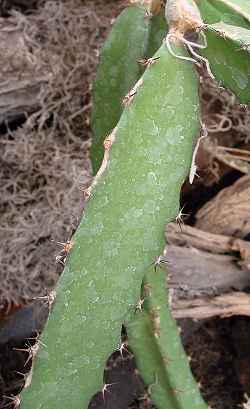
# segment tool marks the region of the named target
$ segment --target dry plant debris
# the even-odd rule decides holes
[[[110,26],[110,22],[119,9],[113,2],[72,0],[58,1],[40,1],[40,6],[33,14],[25,15],[17,11],[12,12],[11,23],[23,31],[29,49],[42,65],[49,66],[52,73],[48,81],[41,89],[39,100],[41,109],[29,117],[23,126],[12,132],[11,130],[0,136],[0,174],[1,179],[0,196],[0,238],[1,242],[0,255],[0,311],[5,312],[14,305],[19,305],[41,295],[54,286],[63,267],[60,263],[56,265],[56,255],[61,249],[57,242],[68,242],[79,221],[84,205],[83,189],[91,182],[91,167],[88,157],[90,130],[89,132],[90,90],[98,59],[98,51]]]
[[[211,200],[198,211],[196,215],[196,227],[200,229],[211,233],[224,234],[230,236],[241,238],[244,238],[248,236],[250,232],[250,221],[249,217],[250,211],[250,176],[243,176],[239,180],[229,187],[222,190]]]
[[[23,117],[23,121],[25,121],[24,113],[31,113],[39,109],[38,102],[39,91],[42,84],[47,82],[50,74],[48,65],[41,59],[37,50],[28,39],[25,32],[23,23],[18,25],[15,16],[8,18],[0,18],[0,111],[0,125],[4,122],[17,121],[17,119]]]
[[[202,176],[200,180],[196,178],[196,184],[202,183],[206,185],[210,185],[219,181],[220,177],[230,170],[235,169],[244,174],[248,174],[250,170],[250,152],[249,148],[250,136],[250,108],[244,105],[239,104],[235,96],[229,91],[218,86],[219,84],[208,76],[203,72],[201,72],[201,89],[202,111],[202,120],[205,125],[208,132],[208,136],[202,140],[197,159],[198,167],[198,174]]]

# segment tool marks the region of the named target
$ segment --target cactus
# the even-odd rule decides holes
[[[215,78],[224,86],[232,91],[238,98],[241,104],[248,104],[250,100],[249,62],[250,24],[250,3],[246,0],[205,0],[203,1],[197,0],[204,22],[208,23],[206,31],[207,47],[201,50],[201,54],[208,60]]]
[[[249,62],[250,52],[250,30],[243,28],[229,25],[222,22],[207,26],[206,35],[208,46],[202,50],[202,55],[206,57],[209,60],[210,66],[217,80],[236,94],[242,104],[248,104],[250,101],[250,66]]]
[[[98,171],[102,161],[104,152],[103,141],[116,125],[123,111],[122,100],[131,88],[135,85],[141,74],[141,70],[137,60],[144,58],[149,32],[150,18],[145,16],[145,8],[136,6],[132,6],[125,9],[118,18],[105,44],[101,54],[101,60],[93,90],[94,108],[92,115],[92,127],[94,135],[91,151],[91,157],[94,174]]]
[[[174,408],[182,408],[203,409],[207,408],[200,395],[197,385],[192,376],[190,370],[179,336],[176,324],[172,317],[168,306],[166,286],[166,272],[159,267],[151,268],[146,273],[143,282],[142,290],[143,310],[138,312],[132,320],[126,323],[127,332],[130,346],[136,356],[138,369],[143,376],[144,380],[149,387],[148,391],[151,398],[158,409]]]
[[[128,98],[128,103],[116,129],[113,133],[114,140],[107,171],[98,179],[90,199],[83,219],[73,239],[75,244],[60,282],[56,304],[42,339],[47,348],[38,355],[33,376],[32,385],[23,396],[23,408],[34,408],[34,402],[39,402],[38,408],[50,409],[80,407],[86,408],[91,396],[102,387],[102,374],[106,359],[119,342],[121,325],[134,311],[135,306],[140,297],[140,287],[144,272],[164,246],[163,231],[164,223],[174,217],[179,205],[179,192],[189,167],[193,140],[199,129],[198,100],[198,80],[191,65],[173,57],[164,44],[156,54],[156,63],[148,67],[138,86],[136,95]],[[178,54],[185,53],[182,47],[176,47]]]
[[[143,65],[140,65],[140,61],[150,57],[155,53],[160,46],[166,32],[166,24],[161,14],[151,14],[151,8],[155,12],[159,12],[158,6],[161,1],[157,0],[151,7],[149,3],[136,4],[125,9],[118,18],[103,48],[95,82],[93,89],[93,103],[94,107],[92,115],[92,125],[93,135],[91,151],[91,157],[94,175],[96,174],[102,162],[104,152],[103,141],[116,125],[120,117],[123,110],[122,100],[139,79],[143,71]]]
[[[145,10],[158,10],[159,0],[133,0],[134,5],[124,16],[132,15],[130,25],[134,22],[140,35],[134,39],[134,58],[125,40],[122,52],[132,64],[127,64],[125,74],[120,75],[121,66],[112,50],[105,46],[103,57],[111,55],[111,62],[102,61],[105,75],[109,75],[111,63],[119,72],[121,88],[101,91],[101,67],[98,75],[95,99],[100,108],[99,92],[107,106],[108,121],[93,113],[93,121],[98,123],[99,141],[110,131],[104,142],[104,152],[100,155],[94,147],[92,154],[96,153],[95,171],[103,154],[103,160],[92,185],[85,193],[90,196],[84,216],[73,238],[74,245],[58,286],[56,302],[42,337],[42,343],[35,362],[31,386],[22,393],[22,408],[27,409],[87,409],[89,400],[100,389],[104,398],[110,385],[103,385],[103,371],[107,357],[119,346],[122,323],[127,326],[129,341],[134,351],[141,374],[149,388],[149,392],[159,409],[192,408],[202,409],[206,407],[190,373],[185,355],[179,341],[177,328],[170,315],[165,288],[165,274],[158,267],[161,261],[158,257],[164,245],[164,225],[175,217],[179,208],[179,191],[190,167],[194,139],[200,129],[199,114],[198,81],[194,64],[205,59],[193,49],[201,48],[211,65],[217,78],[227,74],[226,84],[236,83],[227,73],[237,64],[229,58],[228,49],[230,43],[234,55],[240,55],[242,65],[241,74],[249,73],[245,63],[248,56],[247,32],[242,27],[240,31],[225,24],[204,25],[198,8],[193,0],[168,0],[166,10],[169,31],[163,43],[153,56],[151,54],[161,39],[162,21],[160,16],[156,25],[144,26]],[[187,39],[186,34],[202,31],[208,38],[208,47],[203,49],[198,38],[197,44]],[[222,72],[213,56],[213,48],[216,44],[230,66]],[[139,68],[133,59],[142,54],[150,58],[145,63],[146,69],[142,77],[138,79]],[[123,39],[131,34],[123,23],[112,28]],[[248,93],[237,84],[233,89],[241,99],[248,100]],[[220,1],[236,13],[235,1]],[[128,74],[132,87],[129,91],[122,77]],[[240,52],[236,50],[242,40],[244,47]],[[246,10],[238,15],[246,21]],[[123,113],[119,101],[122,96],[124,103]],[[226,30],[225,39],[221,37],[222,28]],[[112,32],[108,44],[114,41]],[[143,292],[141,296],[141,284],[143,280]]]
[[[145,59],[148,59],[152,57],[160,47],[166,35],[167,31],[167,27],[163,12],[159,12],[158,14],[152,16],[151,19],[151,23],[150,27],[148,43],[147,48],[145,54]]]
[[[233,14],[239,18],[244,17],[245,21],[250,22],[250,4],[248,0],[210,0],[222,13],[227,14],[225,13],[232,14]]]
[[[223,21],[224,23],[231,24],[242,27],[248,29],[250,28],[250,3],[246,0],[239,1],[221,0],[196,0],[202,17],[205,23],[212,24]]]

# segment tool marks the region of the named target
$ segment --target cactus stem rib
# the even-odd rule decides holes
[[[197,171],[197,167],[195,163],[195,161],[199,147],[201,140],[208,136],[208,131],[205,125],[203,124],[201,124],[201,134],[197,141],[197,142],[194,149],[192,159],[189,176],[189,183],[192,184],[195,176],[198,176],[196,172]]]
[[[128,93],[123,99],[122,102],[125,107],[129,106],[132,102],[134,98],[134,97],[137,93],[138,89],[143,85],[143,80],[144,79],[140,78],[135,85]]]
[[[85,193],[87,197],[90,197],[91,193],[92,190],[97,183],[100,177],[102,176],[106,169],[108,165],[110,152],[111,147],[115,141],[116,131],[117,127],[115,127],[111,133],[111,134],[106,137],[103,144],[104,148],[104,155],[103,160],[101,166],[98,171],[90,187],[86,189]]]

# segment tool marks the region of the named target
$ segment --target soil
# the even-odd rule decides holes
[[[3,46],[6,51],[6,61],[0,63],[2,75],[0,85],[0,159],[1,163],[0,214],[0,408],[18,408],[18,402],[16,398],[25,384],[34,356],[37,337],[42,330],[49,311],[48,295],[54,287],[62,271],[67,252],[66,247],[80,220],[85,204],[84,189],[91,184],[92,175],[89,151],[91,140],[90,118],[91,106],[91,85],[95,75],[100,50],[114,19],[124,7],[124,1],[110,0],[33,0],[4,0],[0,6],[0,53]],[[248,217],[250,209],[248,161],[245,157],[250,143],[250,109],[239,104],[231,93],[222,89],[206,75],[204,68],[200,67],[201,85],[202,119],[209,133],[199,148],[197,160],[199,176],[191,186],[187,181],[183,186],[181,200],[186,225],[193,226],[207,234],[222,235],[235,245],[220,252],[229,256],[246,277],[250,269],[250,258],[248,263],[250,228]],[[231,314],[227,317],[219,314],[196,321],[189,318],[179,319],[184,347],[191,358],[190,364],[195,377],[200,384],[202,395],[213,409],[234,409],[248,405],[246,396],[250,394],[250,351],[249,346],[250,314],[241,315]],[[104,403],[100,391],[90,402],[89,409],[117,409],[154,408],[138,373],[132,351],[127,351],[121,356],[117,351],[109,358],[105,371],[105,381],[113,386]],[[22,94],[10,94],[10,107],[6,105],[1,85],[10,78],[13,84],[22,84]],[[27,89],[24,79],[34,77],[34,66],[39,72],[39,81]],[[25,52],[15,45],[18,38],[25,45]],[[227,288],[227,293],[238,295],[239,288]],[[13,55],[20,52],[17,66],[13,66]],[[250,286],[245,285],[240,290],[248,295]],[[218,251],[206,248],[211,257]],[[9,37],[5,38],[6,26]],[[206,293],[207,298],[215,295]]]

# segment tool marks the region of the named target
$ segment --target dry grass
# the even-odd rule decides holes
[[[201,162],[205,162],[201,166],[204,172],[201,182],[208,185],[218,182],[225,172],[230,170],[235,169],[244,174],[249,174],[249,165],[248,165],[250,153],[249,149],[250,145],[250,107],[239,104],[235,96],[229,91],[219,87],[215,81],[203,74],[201,85],[202,115],[202,119],[206,126],[208,133],[208,138],[205,138],[202,143],[203,151],[203,155],[200,151]]]
[[[0,279],[1,283],[0,294],[0,308],[5,312],[14,304],[21,304],[45,292],[54,286],[63,267],[55,262],[56,255],[61,249],[56,241],[65,242],[70,238],[80,219],[84,204],[82,188],[91,181],[91,167],[88,159],[89,139],[90,90],[98,59],[98,51],[110,26],[110,21],[118,10],[114,2],[69,0],[61,1],[40,1],[40,6],[36,13],[26,16],[16,11],[11,18],[25,34],[26,40],[33,54],[50,67],[53,74],[39,96],[41,109],[30,117],[23,126],[14,132],[10,131],[0,137],[0,176],[1,180],[0,195]]]

